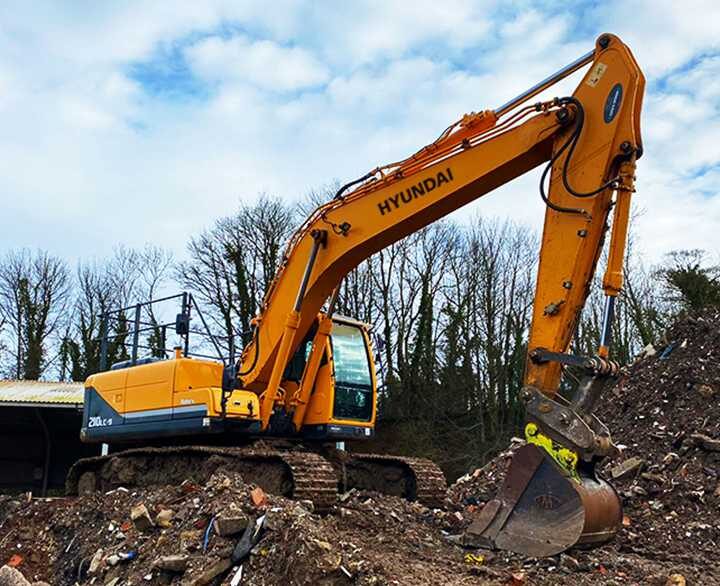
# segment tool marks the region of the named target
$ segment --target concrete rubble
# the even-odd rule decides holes
[[[287,500],[245,483],[240,473],[217,470],[204,485],[189,480],[178,486],[152,486],[145,489],[115,490],[72,498],[29,499],[23,495],[0,497],[0,565],[0,586],[59,585],[137,586],[147,584],[196,585],[435,585],[655,585],[720,584],[720,411],[720,405],[707,398],[720,384],[720,314],[708,313],[683,320],[668,332],[670,342],[645,352],[606,393],[598,415],[610,425],[616,442],[624,446],[622,456],[602,466],[600,472],[612,481],[622,498],[625,516],[617,540],[590,551],[578,548],[548,559],[525,559],[514,554],[461,546],[458,536],[495,493],[521,440],[516,440],[491,461],[460,478],[449,489],[444,507],[436,510],[395,497],[356,490],[340,495],[330,514],[316,515],[311,503]]]

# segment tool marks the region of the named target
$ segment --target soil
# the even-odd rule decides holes
[[[481,469],[469,472],[450,487],[443,507],[434,509],[393,496],[355,490],[340,496],[328,514],[318,515],[308,502],[261,494],[242,478],[242,472],[218,469],[206,480],[171,485],[123,488],[79,497],[51,499],[0,496],[0,562],[16,566],[30,582],[42,580],[52,585],[229,584],[242,565],[242,585],[430,584],[549,585],[720,585],[720,387],[720,313],[708,312],[682,320],[669,330],[665,342],[648,348],[608,391],[597,414],[612,428],[614,441],[624,447],[621,456],[601,466],[600,473],[612,482],[621,496],[625,515],[620,533],[613,542],[592,550],[573,549],[561,555],[539,560],[501,552],[462,549],[453,539],[496,492],[519,440]],[[263,518],[249,554],[238,562],[229,560],[243,533],[219,535],[212,520],[220,517],[246,519],[252,529]],[[161,525],[131,519],[131,510],[142,503],[153,521],[163,509],[172,518]],[[179,572],[158,569],[158,563],[169,556],[181,556]]]

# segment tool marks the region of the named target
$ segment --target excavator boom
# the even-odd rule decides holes
[[[359,187],[315,209],[291,240],[258,317],[254,340],[245,348],[239,369],[243,387],[265,393],[264,409],[272,410],[277,390],[271,382],[272,371],[283,369],[289,355],[306,336],[328,298],[349,272],[369,256],[536,167],[551,160],[544,227],[529,347],[566,352],[600,255],[609,212],[615,206],[613,238],[604,286],[609,296],[616,296],[621,287],[622,261],[635,160],[642,152],[639,122],[645,79],[628,48],[616,36],[605,34],[598,39],[596,49],[498,109],[467,115],[448,129],[437,140],[401,162],[383,166],[362,177]],[[588,63],[590,67],[571,98],[524,106],[526,100]],[[559,363],[529,361],[526,382],[553,396],[561,379]]]

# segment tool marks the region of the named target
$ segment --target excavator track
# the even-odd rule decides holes
[[[69,471],[66,482],[66,493],[71,494],[84,494],[98,490],[104,491],[120,486],[141,486],[165,484],[178,484],[188,479],[198,482],[206,481],[215,471],[230,470],[238,471],[246,482],[257,484],[268,492],[298,500],[311,500],[317,512],[327,512],[336,501],[337,489],[337,477],[333,468],[321,455],[307,451],[290,451],[249,448],[199,446],[133,448],[110,455],[82,459],[76,462]]]
[[[441,507],[447,491],[447,482],[441,469],[428,459],[375,454],[350,453],[338,458],[329,458],[337,470],[339,460],[341,483],[346,489],[355,488],[380,492],[400,496],[412,501],[417,501],[429,507]]]

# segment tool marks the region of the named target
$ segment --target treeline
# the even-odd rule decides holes
[[[523,416],[516,394],[522,383],[528,330],[531,317],[539,237],[530,230],[509,221],[477,219],[466,224],[441,220],[378,253],[345,278],[337,311],[372,324],[381,384],[380,407],[382,417],[378,442],[395,451],[432,456],[452,475],[481,462],[517,433]],[[238,355],[284,251],[286,241],[308,211],[308,205],[291,206],[275,198],[262,197],[189,240],[185,259],[178,262],[164,249],[150,245],[140,250],[119,247],[111,259],[82,261],[76,268],[48,252],[20,250],[7,252],[0,262],[0,365],[5,378],[82,380],[100,369],[101,315],[110,310],[184,289],[192,292],[228,355]],[[666,325],[679,311],[720,304],[720,269],[707,265],[703,251],[671,252],[661,267],[645,267],[630,245],[627,262],[625,290],[618,303],[614,331],[613,358],[624,363],[661,336]],[[579,352],[593,353],[597,347],[602,316],[603,295],[597,282],[579,326],[574,345]],[[129,317],[122,314],[110,324],[109,363],[129,357]],[[158,328],[149,327],[144,344],[154,353],[162,348]],[[155,325],[162,320],[149,309],[142,320]]]

